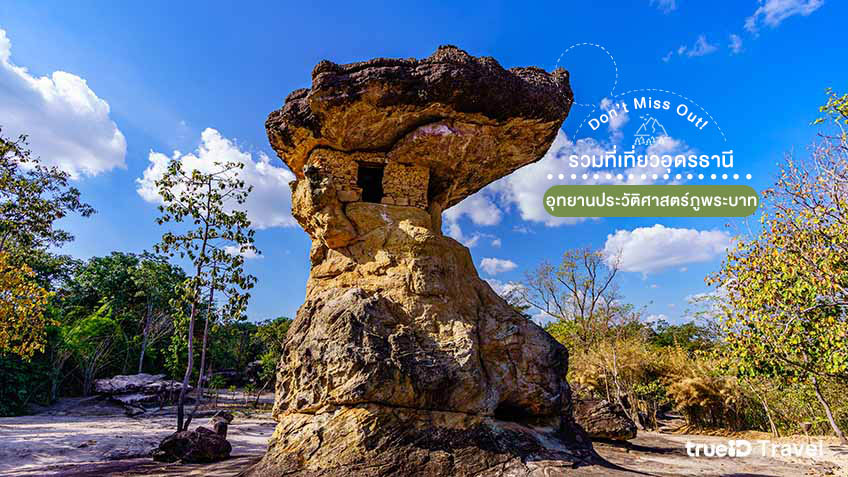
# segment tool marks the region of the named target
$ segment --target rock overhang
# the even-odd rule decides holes
[[[351,183],[350,163],[384,164],[402,173],[388,175],[385,181],[389,188],[394,187],[396,177],[414,177],[397,187],[386,203],[398,205],[437,206],[439,211],[451,206],[495,180],[541,158],[567,115],[573,99],[566,70],[559,69],[551,73],[535,67],[503,69],[492,57],[473,57],[455,46],[442,46],[430,57],[423,59],[377,59],[344,65],[323,61],[313,69],[311,89],[299,89],[288,96],[283,108],[268,115],[266,129],[273,148],[300,180],[306,165],[318,163],[347,182],[342,189]],[[355,185],[343,198],[352,201],[362,199]]]

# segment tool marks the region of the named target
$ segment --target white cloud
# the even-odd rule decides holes
[[[698,57],[714,53],[719,49],[717,45],[709,43],[704,34],[700,34],[691,48],[684,45],[680,46],[677,51],[679,56]]]
[[[743,43],[741,37],[735,34],[730,34],[729,37],[730,41],[728,46],[731,51],[731,54],[738,54],[742,51],[742,47]]]
[[[659,285],[655,283],[654,283],[650,285],[650,288],[655,289],[659,288]]]
[[[458,221],[461,216],[465,215],[469,217],[474,224],[487,226],[496,225],[499,223],[502,217],[502,212],[492,201],[484,191],[480,191],[484,193],[477,193],[466,198],[456,205],[445,211],[443,217],[448,221],[454,222]]]
[[[713,297],[718,296],[714,290],[709,292],[697,293],[688,295],[683,299],[690,304],[694,304],[699,302],[713,298]]]
[[[226,246],[224,249],[228,254],[233,255],[241,255],[245,260],[258,259],[263,258],[262,255],[256,252],[255,249],[250,249],[242,252],[239,247],[235,246]]]
[[[494,275],[505,272],[511,271],[517,268],[518,265],[514,262],[508,259],[490,258],[483,258],[480,267],[490,275]]]
[[[446,221],[443,225],[443,232],[447,235],[453,238],[465,246],[471,248],[479,244],[481,239],[486,239],[491,240],[491,246],[496,247],[501,247],[501,239],[492,234],[479,232],[473,232],[470,234],[465,234],[458,222],[452,222]]]
[[[764,24],[772,28],[776,27],[786,19],[795,15],[808,16],[820,8],[824,4],[824,0],[760,0],[760,5],[754,13],[745,20],[745,27],[749,32],[756,33],[759,29],[760,23]]]
[[[609,130],[613,133],[620,133],[621,128],[629,121],[629,116],[628,111],[620,107],[621,102],[613,103],[613,101],[608,98],[602,98],[600,105],[602,109],[608,112],[609,119],[608,126]]]
[[[500,223],[505,212],[515,205],[522,219],[533,222],[540,222],[548,226],[555,226],[577,224],[591,219],[582,217],[552,217],[544,208],[539,196],[553,184],[547,177],[550,173],[553,177],[566,172],[580,176],[585,173],[599,173],[599,180],[589,179],[582,182],[588,184],[645,184],[652,183],[651,175],[655,173],[661,176],[666,169],[634,168],[623,171],[625,179],[606,178],[607,173],[612,171],[591,170],[581,167],[573,168],[568,165],[568,158],[572,155],[602,156],[613,147],[602,143],[592,138],[587,138],[571,141],[561,129],[544,157],[535,163],[528,165],[497,181],[443,213],[445,233],[468,247],[475,247],[482,238],[493,238],[492,246],[499,246],[499,240],[490,234],[477,232],[469,233],[464,232],[458,221],[466,215],[473,224],[483,226],[496,225]],[[683,154],[689,149],[683,141],[666,136],[647,149],[647,154]],[[609,122],[610,142],[614,143],[622,126],[630,119],[623,110],[615,119]],[[523,226],[513,226],[513,231],[520,233],[533,233],[530,228]],[[615,105],[606,97],[602,102],[602,107],[610,109]],[[632,179],[625,178],[632,172]],[[646,173],[646,180],[640,177]]]
[[[475,223],[485,226],[487,221],[497,223],[502,219],[501,212],[515,206],[523,220],[542,223],[549,227],[577,224],[591,219],[583,217],[553,217],[545,210],[541,196],[553,183],[547,176],[555,177],[562,174],[581,176],[585,173],[598,174],[598,179],[589,178],[580,182],[586,184],[649,184],[653,182],[652,175],[657,174],[659,179],[667,170],[660,168],[633,168],[623,171],[609,171],[579,167],[574,168],[569,166],[569,157],[573,155],[603,156],[614,147],[591,138],[584,138],[572,142],[561,129],[546,154],[537,162],[523,167],[483,189],[456,206],[461,210],[453,213],[453,208],[445,212],[446,234],[466,244],[471,243],[476,244],[476,233],[469,236],[463,234],[457,222],[459,217],[466,214]],[[682,141],[665,135],[646,150],[647,154],[685,154],[689,152],[688,146]],[[532,233],[526,226],[515,226],[512,230],[521,233]],[[610,141],[614,142],[617,130],[611,129]],[[623,179],[616,178],[619,172],[623,174]],[[607,178],[608,173],[612,173],[612,179]]]
[[[443,214],[445,233],[469,248],[476,246],[482,237],[492,239],[492,246],[500,247],[500,240],[493,235],[484,233],[476,232],[466,235],[463,231],[459,223],[462,216],[467,216],[473,224],[483,226],[493,226],[501,222],[502,212],[494,202],[486,190],[482,190],[471,196],[467,197],[458,204],[445,211]]]
[[[11,42],[4,29],[0,29],[0,123],[5,137],[16,138],[21,134],[29,135],[30,147],[34,155],[39,157],[44,164],[58,166],[76,179],[82,175],[91,176],[117,168],[125,168],[126,139],[111,118],[109,104],[88,87],[86,80],[73,74],[62,71],[54,71],[50,76],[33,77],[26,68],[14,64],[11,60]]]
[[[555,184],[546,178],[548,174],[556,175],[569,171],[573,173],[582,174],[584,169],[574,169],[568,167],[568,156],[572,154],[591,154],[599,155],[605,152],[598,142],[591,138],[579,139],[575,144],[560,130],[548,151],[542,159],[534,163],[521,168],[487,187],[488,190],[494,192],[500,205],[504,207],[516,206],[522,219],[535,222],[541,222],[548,226],[554,226],[581,223],[587,218],[552,217],[545,209],[541,197],[548,188]]]
[[[291,201],[288,183],[295,178],[291,172],[283,167],[275,167],[268,156],[260,152],[258,156],[258,160],[254,160],[251,153],[240,150],[237,144],[223,136],[215,129],[207,128],[201,134],[201,142],[196,151],[186,154],[176,151],[169,157],[159,152],[151,151],[149,155],[150,164],[141,178],[136,179],[138,193],[144,200],[154,203],[161,203],[155,181],[162,177],[171,159],[179,159],[185,171],[199,170],[207,172],[213,169],[215,162],[236,162],[246,165],[239,175],[247,185],[252,185],[253,189],[245,204],[241,205],[247,212],[252,225],[258,229],[295,226],[296,222],[291,215]]]
[[[665,62],[669,62],[672,57],[674,53],[674,51],[669,51],[667,54],[662,57],[662,61]]]
[[[470,235],[466,235],[462,230],[460,225],[456,222],[445,221],[444,226],[444,233],[456,240],[465,246],[471,248],[477,245],[481,237],[480,233],[474,233]]]
[[[515,295],[523,291],[525,287],[520,283],[512,281],[506,282],[491,278],[484,279],[492,288],[497,294],[504,298],[509,299],[515,298]]]
[[[661,12],[667,14],[677,9],[677,0],[650,0],[650,4],[657,7]]]
[[[658,322],[661,321],[668,321],[668,316],[664,314],[660,313],[661,314],[651,314],[644,318],[644,321],[649,324],[653,324]]]
[[[608,263],[612,264],[618,261],[619,270],[630,272],[640,272],[644,274],[656,272],[673,267],[678,267],[685,264],[709,261],[723,254],[733,243],[732,237],[725,232],[716,230],[704,231],[682,228],[670,228],[657,224],[652,227],[637,228],[631,231],[618,230],[613,234],[608,235],[604,248],[604,253]]]

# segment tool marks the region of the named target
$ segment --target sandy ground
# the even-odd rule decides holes
[[[823,439],[822,455],[814,458],[806,457],[762,456],[756,439],[749,439],[754,445],[752,455],[747,457],[691,457],[687,455],[686,446],[687,442],[707,444],[726,444],[729,438],[698,435],[663,434],[640,431],[636,439],[626,443],[598,442],[594,444],[596,451],[613,466],[578,468],[573,475],[577,476],[602,475],[619,476],[641,475],[664,476],[695,476],[754,477],[777,476],[797,477],[804,476],[848,476],[848,446],[840,446],[835,439]],[[779,444],[806,444],[808,439],[801,437],[772,441]],[[819,438],[812,438],[811,443],[817,443]]]
[[[169,408],[143,416],[129,417],[124,414],[123,409],[98,400],[62,399],[58,404],[39,414],[19,417],[0,418],[0,476],[18,476],[137,475],[136,469],[144,475],[192,475],[194,471],[200,471],[196,475],[233,475],[256,460],[263,454],[275,424],[268,411],[234,412],[235,418],[228,429],[228,439],[233,447],[231,460],[216,465],[214,472],[197,466],[155,463],[148,456],[162,439],[174,431],[175,421],[174,408]],[[195,417],[191,427],[208,424],[210,411],[204,411],[205,417]],[[272,394],[261,401],[274,400]]]
[[[127,476],[150,475],[177,476],[233,476],[259,459],[274,428],[274,423],[267,412],[238,413],[229,430],[228,438],[233,446],[232,458],[224,462],[206,465],[160,464],[147,457],[161,439],[172,432],[174,421],[171,409],[140,417],[127,417],[120,409],[101,402],[78,400],[61,400],[58,405],[35,415],[0,419],[0,476]],[[728,439],[720,437],[667,434],[641,432],[637,438],[627,443],[595,442],[596,451],[608,461],[608,465],[576,468],[567,474],[575,476],[633,476],[637,475],[674,476],[678,475],[755,477],[774,476],[848,476],[848,446],[838,446],[835,440],[825,440],[821,457],[763,457],[754,451],[753,456],[730,458],[688,457],[686,451],[686,441],[698,443],[726,443]],[[807,443],[805,438],[783,439],[777,442]],[[208,416],[194,420],[199,424],[207,424]]]

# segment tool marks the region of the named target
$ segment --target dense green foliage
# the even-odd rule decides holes
[[[214,213],[201,218],[213,220],[206,254],[199,253],[190,245],[197,236],[166,233],[158,254],[117,252],[83,261],[54,253],[55,248],[74,238],[56,226],[56,220],[73,212],[87,217],[95,211],[80,200],[79,191],[68,186],[69,176],[61,170],[42,166],[26,149],[25,138],[13,141],[0,137],[0,253],[3,265],[0,269],[0,295],[4,299],[0,319],[0,416],[24,413],[31,404],[46,405],[61,396],[77,396],[91,394],[94,380],[119,374],[163,373],[172,379],[183,379],[187,364],[188,319],[193,306],[199,323],[191,338],[200,340],[208,330],[207,371],[231,370],[241,384],[265,378],[254,386],[273,386],[273,373],[247,372],[273,366],[269,363],[279,359],[287,318],[255,324],[244,321],[245,289],[252,287],[255,279],[242,271],[243,255],[228,253],[224,242],[235,243],[242,253],[253,251],[252,235],[244,213],[221,210],[225,189],[216,188],[205,210]],[[182,202],[163,215],[162,223],[191,216],[190,202]],[[169,260],[175,255],[192,257],[200,272],[189,275]],[[184,176],[189,183],[171,184],[175,190],[208,183],[200,173]],[[202,357],[194,352],[191,379],[199,381]],[[222,180],[243,187],[236,175]],[[249,189],[244,189],[234,202],[241,203]],[[220,298],[212,299],[210,291],[217,290]]]
[[[139,371],[139,362],[147,333],[143,364],[143,372],[165,374],[172,379],[181,379],[186,365],[186,345],[172,339],[180,334],[174,332],[174,318],[169,303],[176,298],[177,289],[185,280],[185,273],[179,268],[152,254],[132,254],[116,252],[106,257],[95,257],[85,262],[73,262],[67,277],[47,276],[47,284],[55,280],[55,294],[45,312],[53,322],[44,333],[45,349],[36,353],[29,362],[13,354],[0,354],[0,415],[22,414],[28,404],[47,404],[60,396],[76,396],[90,393],[93,380],[118,374],[133,374]],[[275,368],[282,352],[282,344],[290,320],[285,317],[258,323],[235,321],[216,323],[211,326],[207,360],[210,373],[229,370],[245,376],[239,384],[247,384],[251,378],[247,372],[251,367],[259,369],[257,388],[272,389]],[[196,330],[195,338],[202,339],[205,311]],[[168,365],[177,349],[180,357],[176,365]],[[195,371],[193,379],[200,377]]]
[[[843,125],[848,119],[845,96],[832,95],[822,110],[828,117],[816,123],[830,125],[811,146],[809,157],[799,160],[789,154],[782,166],[776,184],[764,193],[766,201],[761,217],[762,227],[756,236],[739,241],[735,249],[729,252],[721,270],[709,279],[727,292],[721,315],[725,350],[742,376],[780,380],[812,389],[834,432],[848,445],[841,426],[833,415],[831,402],[821,390],[825,381],[848,381],[848,234],[848,139]]]

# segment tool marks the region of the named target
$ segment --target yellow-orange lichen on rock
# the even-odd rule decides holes
[[[566,71],[546,72],[537,68],[503,69],[493,58],[476,58],[455,47],[442,47],[424,60],[379,59],[347,65],[322,62],[314,69],[312,89],[292,92],[282,109],[271,114],[266,124],[270,142],[297,178],[292,183],[293,215],[312,239],[311,268],[305,301],[288,333],[278,373],[274,417],[279,422],[264,459],[245,474],[256,476],[299,475],[393,476],[444,475],[552,475],[592,457],[591,446],[573,419],[565,348],[506,302],[478,277],[468,249],[441,233],[440,213],[489,183],[543,157],[567,113],[572,98]]]

